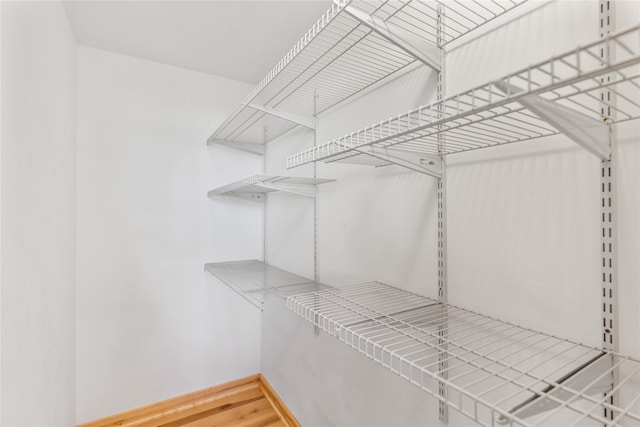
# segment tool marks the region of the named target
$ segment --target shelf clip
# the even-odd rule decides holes
[[[393,44],[435,71],[439,72],[441,68],[440,57],[440,50],[436,45],[432,44],[400,27],[391,23],[384,21],[350,5],[346,5],[342,9],[355,19]],[[333,3],[340,4],[337,0]]]
[[[268,182],[260,182],[253,185],[267,189],[276,191],[280,191],[294,194],[305,197],[311,198],[315,198],[315,194],[316,194],[314,185],[298,184],[287,184]]]
[[[253,103],[249,103],[248,107],[261,111],[265,113],[282,119],[305,127],[310,129],[315,130],[315,118],[312,116],[307,116],[288,112],[284,111],[271,107],[261,105]]]
[[[355,148],[354,151],[382,160],[389,163],[401,166],[405,168],[431,176],[440,179],[442,176],[442,161],[439,156],[434,156],[421,153],[391,148],[383,148],[365,145]]]
[[[605,124],[573,109],[542,98],[534,94],[517,95],[525,91],[524,90],[505,81],[499,81],[494,84],[501,92],[517,97],[513,100],[518,102],[582,147],[602,160],[610,159],[611,151],[609,144],[609,127]]]
[[[545,389],[511,409],[509,413],[521,419],[537,415],[561,406],[563,402],[567,402],[579,399],[581,394],[591,396],[609,392],[613,386],[610,373],[613,363],[612,354],[601,353],[556,381],[557,385],[553,384],[549,385]],[[502,415],[497,420],[498,424],[506,424],[510,423],[510,417]]]
[[[207,145],[212,145],[216,144],[226,146],[235,149],[258,155],[264,155],[264,145],[262,144],[249,142],[235,141],[222,139],[210,138],[207,141]]]

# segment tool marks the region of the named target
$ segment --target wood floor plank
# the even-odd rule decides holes
[[[269,401],[269,407],[262,411],[255,412],[250,416],[243,420],[238,420],[232,427],[263,427],[274,422],[280,421],[280,416],[274,409]]]
[[[202,406],[202,410],[210,409],[212,405],[223,405],[232,401],[235,394],[241,395],[247,392],[255,396],[263,393],[258,389],[259,374],[251,376],[170,399],[152,404],[80,425],[77,427],[137,427],[158,426],[158,420],[165,416],[174,419],[179,412],[187,411],[182,416],[187,416],[191,413],[195,413],[193,409]]]
[[[163,424],[157,427],[181,427],[198,421],[204,419],[209,419],[218,415],[223,412],[228,411],[259,400],[264,399],[264,395],[259,395],[251,399],[229,403],[209,410],[203,411]]]
[[[179,424],[182,427],[234,427],[238,426],[249,427],[253,427],[263,425],[267,422],[278,419],[278,415],[273,409],[265,397],[240,405],[235,405],[228,409],[212,414],[208,414],[198,419],[193,420],[187,423]]]
[[[271,427],[300,427],[299,423],[263,377],[259,374],[238,380],[139,408],[78,426],[79,427]]]
[[[161,416],[145,421],[145,423],[134,426],[137,427],[145,427],[170,426],[172,422],[177,421],[176,426],[182,425],[179,421],[192,416],[213,411],[224,411],[231,407],[239,406],[257,399],[263,399],[264,396],[260,388],[255,384],[249,384],[212,397],[208,399],[190,407],[183,407],[170,413],[166,412]]]

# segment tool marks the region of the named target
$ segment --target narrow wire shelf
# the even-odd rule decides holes
[[[269,73],[208,139],[208,143],[221,142],[226,143],[241,142],[264,143],[263,134],[257,129],[267,114],[263,109],[256,109],[256,105],[311,117],[327,110],[356,94],[402,70],[407,70],[418,61],[414,56],[352,16],[346,11],[356,9],[372,20],[408,34],[412,38],[437,47],[438,13],[445,13],[447,25],[442,27],[442,45],[453,41],[523,3],[526,0],[467,0],[463,1],[385,0],[363,1],[337,0],[332,6]],[[268,140],[274,139],[295,127],[296,123],[273,119],[269,124]]]
[[[317,161],[368,164],[377,166],[394,163],[367,155],[363,148],[391,149],[418,155],[445,155],[490,147],[552,135],[562,132],[601,158],[607,158],[606,148],[599,145],[597,140],[608,132],[607,125],[613,122],[609,117],[615,112],[617,122],[638,119],[640,113],[640,26],[634,26],[601,40],[523,69],[501,79],[413,110],[288,157],[286,167],[291,168]],[[605,87],[611,92],[616,104],[600,98],[600,90]],[[612,58],[600,59],[601,49],[616,53]],[[444,145],[439,147],[439,135],[444,135]]]
[[[573,426],[596,425],[619,426],[640,424],[640,360],[524,328],[448,304],[443,303],[377,282],[373,282],[336,289],[327,289],[287,298],[287,305],[289,309],[351,347],[484,426]],[[618,406],[610,405],[606,396],[616,393]],[[613,418],[605,418],[604,410],[613,412]]]
[[[315,186],[321,184],[335,181],[331,179],[325,179],[301,177],[271,176],[273,175],[255,175],[250,177],[231,183],[208,192],[208,196],[221,195],[244,198],[257,201],[262,201],[266,193],[281,191],[295,194],[311,198],[315,198]]]
[[[236,261],[205,264],[205,270],[217,278],[252,304],[261,310],[264,302],[268,295],[274,295],[282,299],[290,296],[329,288],[328,286],[322,285],[311,280],[272,266],[257,260],[242,260]]]

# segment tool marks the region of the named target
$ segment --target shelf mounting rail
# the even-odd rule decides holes
[[[640,422],[640,360],[605,349],[591,347],[519,326],[376,282],[372,282],[287,297],[287,308],[354,349],[430,394],[440,401],[484,426],[584,426],[586,420],[611,426],[635,425]],[[627,398],[615,406],[603,395],[603,391],[618,392]],[[611,385],[609,378],[614,369],[620,371],[616,386]],[[616,414],[612,420],[603,418],[602,407]],[[445,393],[441,393],[440,384],[444,385]]]
[[[286,167],[291,168],[317,161],[368,164],[378,166],[395,163],[390,159],[383,160],[367,155],[363,148],[368,146],[380,150],[399,150],[413,153],[418,164],[430,155],[445,155],[547,136],[563,132],[602,160],[610,158],[609,138],[601,138],[609,132],[607,124],[613,123],[613,114],[602,120],[601,102],[614,110],[616,123],[640,117],[640,73],[638,67],[640,63],[640,24],[628,29],[607,35],[602,39],[519,71],[501,79],[413,110],[288,157]],[[600,92],[603,87],[616,96],[616,106],[600,98]],[[600,52],[604,50],[616,50],[616,55],[601,59]],[[444,133],[447,142],[445,150],[440,150],[438,137]],[[612,75],[611,81],[601,82],[600,76]]]
[[[602,136],[602,140],[609,148],[612,154],[607,158],[602,160],[600,181],[601,185],[601,233],[602,277],[601,281],[602,293],[602,348],[614,351],[618,350],[619,323],[618,306],[618,286],[617,253],[618,249],[617,236],[617,146],[616,127],[611,127],[608,133]],[[615,122],[617,118],[617,94],[609,89],[617,77],[614,73],[600,75],[600,82],[602,87],[600,91],[600,103],[601,121],[606,122]],[[610,0],[599,0],[599,29],[601,38],[605,38],[615,31],[615,14],[616,3]],[[616,50],[610,44],[600,51],[601,61],[603,65],[613,60],[617,54]],[[618,383],[619,371],[614,368],[607,379],[613,386]],[[611,405],[617,404],[620,400],[619,393],[611,393],[605,395]],[[603,408],[604,419],[614,420],[618,414],[608,408]]]

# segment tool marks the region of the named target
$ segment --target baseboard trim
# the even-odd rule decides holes
[[[79,425],[79,427],[155,427],[180,420],[203,412],[222,407],[240,399],[254,399],[258,396],[265,396],[286,427],[300,427],[300,424],[261,374],[256,374],[247,377],[152,404]]]
[[[301,427],[297,420],[280,398],[262,374],[259,374],[259,379],[258,383],[264,394],[271,404],[271,405],[279,416],[282,422],[288,427]]]

